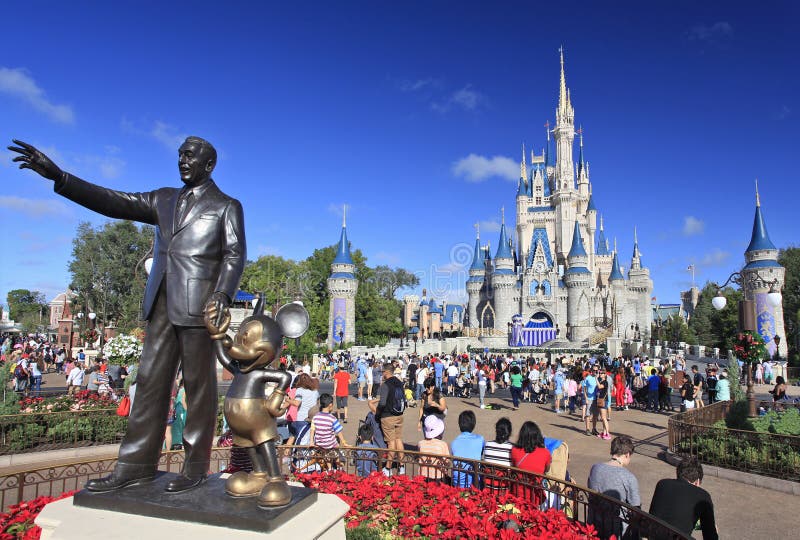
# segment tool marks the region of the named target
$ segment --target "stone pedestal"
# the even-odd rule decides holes
[[[83,491],[70,498],[57,501],[46,506],[36,519],[36,524],[42,528],[42,540],[87,540],[112,538],[122,540],[169,538],[190,538],[194,540],[243,539],[274,539],[289,540],[306,539],[345,540],[344,517],[350,507],[335,495],[320,494],[298,485],[292,485],[293,504],[284,508],[264,510],[257,508],[256,498],[234,499],[224,495],[224,482],[226,475],[214,475],[202,487],[180,494],[165,494],[162,487],[172,475],[165,474],[151,484],[129,488],[114,493],[94,494]]]

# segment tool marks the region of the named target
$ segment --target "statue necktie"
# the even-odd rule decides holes
[[[179,201],[178,208],[178,217],[177,221],[178,225],[182,224],[189,211],[191,208],[193,201],[193,190],[187,190],[181,197]]]

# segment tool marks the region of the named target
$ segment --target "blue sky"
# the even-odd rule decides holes
[[[691,280],[686,265],[697,265],[697,281],[722,280],[741,266],[754,214],[754,178],[759,178],[763,209],[771,238],[779,248],[798,242],[793,219],[800,189],[797,182],[800,10],[795,2],[482,2],[275,2],[197,2],[168,6],[161,2],[74,2],[18,3],[0,25],[0,141],[21,138],[51,154],[60,166],[82,177],[125,191],[179,184],[176,150],[182,137],[192,133],[212,140],[221,155],[214,177],[223,190],[243,201],[250,259],[269,252],[297,260],[338,239],[342,203],[348,203],[348,236],[373,264],[400,266],[421,274],[423,287],[454,298],[463,293],[465,274],[459,265],[470,258],[476,220],[482,222],[482,237],[496,247],[501,207],[513,208],[521,143],[539,153],[545,142],[544,122],[553,121],[558,89],[558,48],[563,43],[576,123],[583,126],[596,204],[627,266],[636,224],[644,263],[650,268],[659,302],[675,302]],[[51,297],[69,283],[67,267],[76,226],[83,219],[98,224],[104,219],[52,194],[51,183],[10,165],[10,154],[0,150],[0,205],[4,226],[0,298],[13,288],[39,289]]]

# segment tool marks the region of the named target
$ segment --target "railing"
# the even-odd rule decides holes
[[[719,402],[706,407],[677,414],[670,417],[668,422],[669,450],[676,454],[686,456],[696,456],[701,462],[725,468],[796,481],[800,480],[800,437],[787,435],[714,427],[714,423],[725,418],[732,402]]]
[[[462,486],[471,483],[474,487],[495,490],[499,493],[508,491],[532,500],[542,508],[562,511],[570,520],[594,525],[601,539],[615,534],[620,538],[637,538],[682,539],[688,538],[664,522],[639,509],[583,487],[551,477],[538,475],[516,468],[507,468],[483,461],[405,451],[401,461],[408,476],[427,476],[451,483],[454,479]],[[4,511],[11,505],[40,496],[57,496],[65,492],[81,488],[90,479],[105,476],[113,470],[116,459],[75,462],[67,465],[31,469],[0,477],[0,506]],[[385,449],[369,449],[370,454],[364,454],[362,449],[349,447],[327,451],[305,446],[279,446],[279,453],[282,472],[288,476],[295,472],[309,472],[334,468],[357,475],[357,465],[369,462],[379,469],[388,457]],[[184,456],[182,450],[162,453],[158,469],[178,473],[183,463]],[[213,448],[210,468],[213,473],[226,469],[230,461],[230,448]]]
[[[509,492],[530,500],[542,509],[562,510],[570,520],[594,525],[600,538],[609,538],[612,534],[619,538],[642,538],[679,539],[686,538],[683,534],[652,515],[615,499],[566,481],[484,461],[429,454],[405,450],[401,459],[393,459],[403,466],[407,476],[423,476],[433,481],[439,481],[462,487],[473,487],[495,491],[499,493]],[[389,450],[373,448],[367,450],[351,447],[328,450],[305,446],[279,446],[282,471],[286,476],[296,472],[310,472],[334,469],[357,475],[359,467],[363,470],[365,465],[374,470],[380,470],[388,458]]]
[[[24,413],[0,416],[0,454],[12,454],[102,444],[112,444],[120,442],[127,426],[127,418],[116,416],[116,409],[90,409],[73,411],[34,413]]]
[[[88,480],[105,476],[112,472],[117,460],[113,458],[109,459],[79,461],[64,465],[28,469],[0,477],[0,508],[5,512],[11,505],[41,496],[50,496],[55,497],[69,491],[81,489]],[[184,459],[184,451],[168,451],[161,455],[158,469],[170,472],[180,472]],[[219,472],[228,466],[230,458],[230,448],[213,448],[210,467],[212,472]]]

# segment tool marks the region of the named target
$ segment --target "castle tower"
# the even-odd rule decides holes
[[[571,331],[569,338],[572,341],[581,341],[589,337],[593,329],[593,324],[585,322],[591,317],[589,306],[588,293],[592,286],[591,273],[587,267],[588,261],[588,256],[582,241],[579,222],[575,220],[574,225],[572,243],[567,259],[568,266],[563,279],[567,289],[567,321],[570,325]]]
[[[507,235],[504,219],[504,209],[503,211],[499,243],[495,257],[494,269],[491,282],[493,294],[493,305],[495,313],[495,329],[505,330],[516,311],[513,299],[517,278],[514,268],[514,259],[511,247],[511,243]]]
[[[783,305],[771,306],[767,300],[767,295],[773,286],[776,292],[783,288],[785,281],[785,269],[777,262],[778,250],[769,237],[761,209],[758,187],[756,182],[756,209],[750,242],[744,254],[746,263],[741,272],[745,299],[753,302],[755,313],[757,330],[767,343],[769,354],[775,354],[774,336],[780,336],[779,356],[785,358],[787,354],[787,342],[784,324]]]
[[[556,144],[556,160],[554,170],[554,182],[556,189],[552,197],[556,208],[556,238],[560,240],[560,244],[556,247],[559,264],[564,264],[568,254],[567,239],[569,239],[573,224],[577,218],[578,193],[575,187],[575,179],[573,161],[573,145],[575,132],[574,125],[574,110],[571,103],[570,93],[566,85],[563,52],[563,48],[560,52],[561,67],[560,76],[559,100],[556,112],[556,124],[553,131]]]
[[[331,274],[327,281],[327,286],[330,299],[328,334],[327,344],[333,349],[346,343],[354,343],[356,334],[355,323],[355,299],[358,287],[358,281],[355,276],[355,266],[352,259],[346,231],[346,208],[343,214],[342,228],[336,255],[331,265]]]
[[[653,283],[650,277],[648,269],[642,265],[638,242],[638,237],[636,229],[634,227],[634,246],[630,269],[628,274],[629,282],[628,291],[632,294],[635,307],[635,314],[634,319],[639,326],[641,341],[649,341],[650,332],[652,320],[652,309],[650,300],[653,288]]]
[[[608,279],[611,292],[613,312],[612,319],[614,329],[619,337],[625,323],[622,319],[625,306],[626,291],[624,277],[621,271],[615,245],[615,250],[613,253],[612,267]]]
[[[476,223],[476,235],[474,251],[472,263],[469,269],[469,277],[466,283],[466,287],[468,295],[468,308],[469,326],[473,328],[480,327],[477,307],[480,301],[480,294],[484,284],[485,276],[485,261],[480,243],[480,239],[478,226]]]

